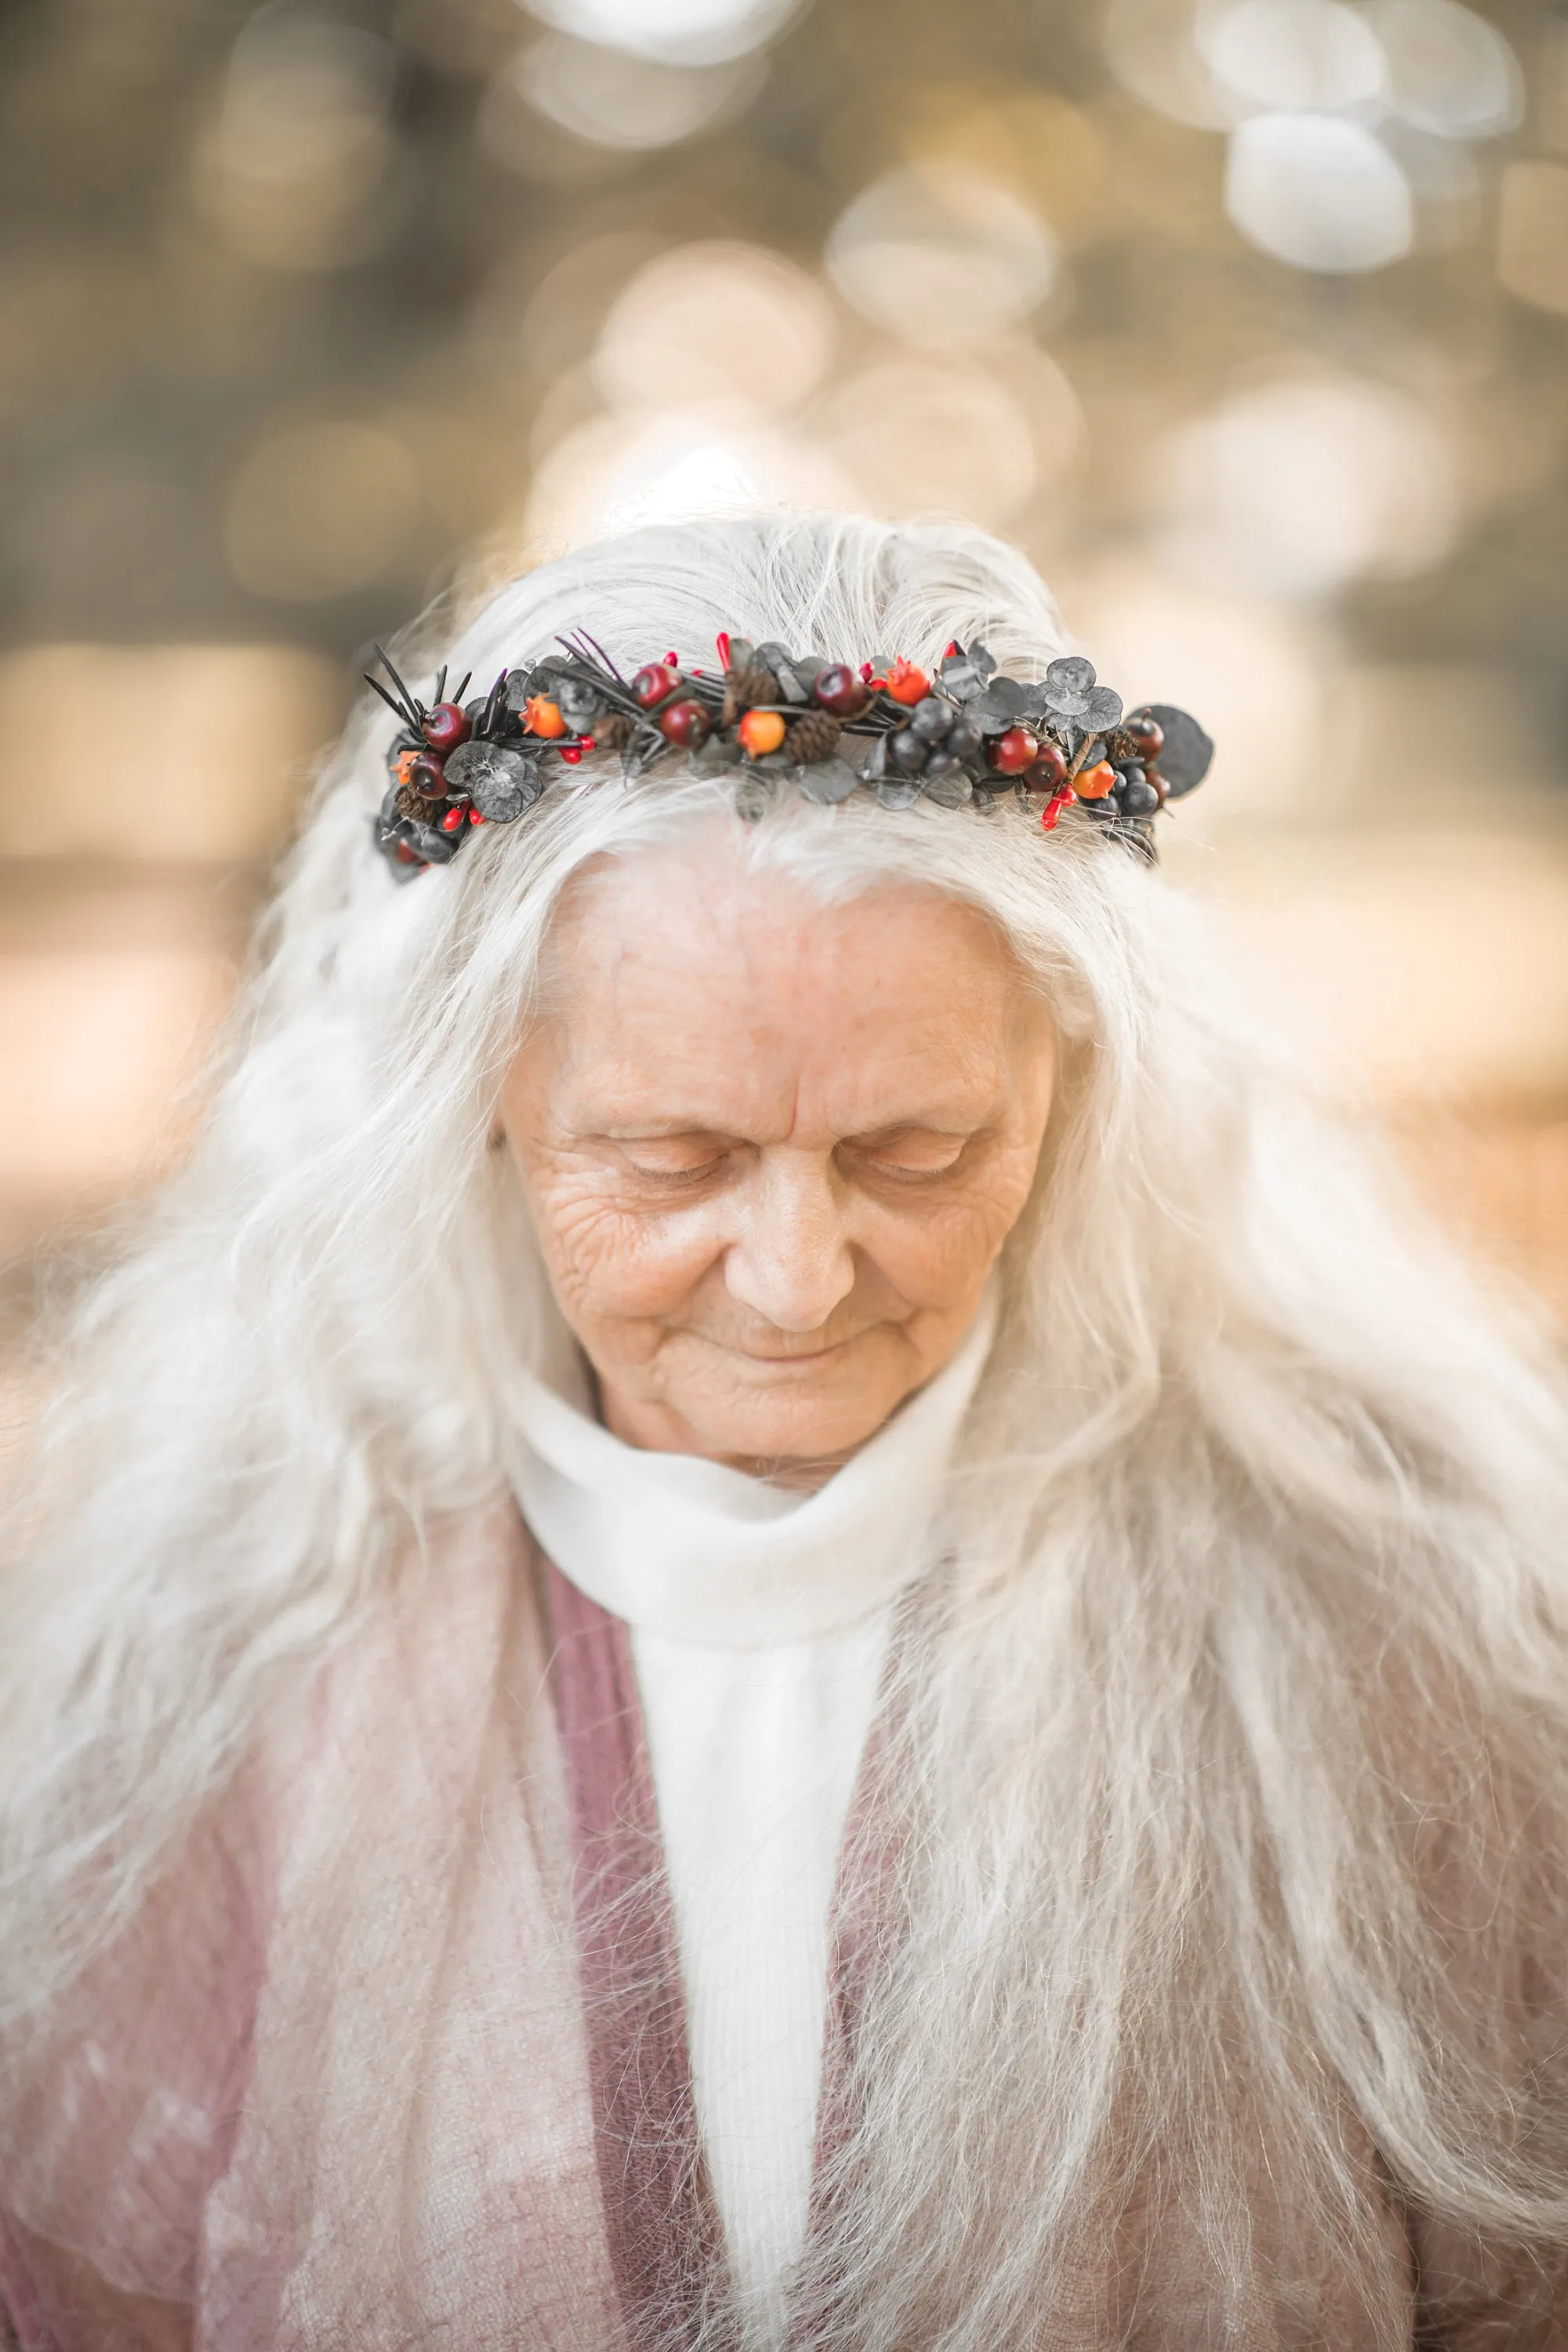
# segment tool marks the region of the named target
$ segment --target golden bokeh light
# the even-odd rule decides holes
[[[823,446],[853,481],[869,509],[890,516],[942,511],[968,516],[993,528],[1004,525],[1026,504],[1037,483],[1035,444],[1026,406],[994,374],[978,364],[911,358],[884,360],[838,385],[816,421]]]
[[[836,329],[830,306],[816,279],[779,254],[731,240],[683,245],[651,260],[618,295],[603,324],[593,362],[596,388],[611,405],[628,410],[729,399],[765,414],[793,410],[818,384],[832,357]]]
[[[0,659],[0,740],[30,741],[40,709],[51,714],[43,747],[0,770],[0,857],[138,862],[233,861],[268,856],[287,838],[309,763],[340,724],[343,688],[335,667],[309,652],[273,646],[179,646],[145,648],[58,645],[32,647]]]
[[[323,421],[299,425],[268,435],[248,453],[232,482],[225,519],[225,546],[230,568],[240,583],[269,598],[308,600],[338,594],[380,578],[395,562],[415,527],[420,489],[413,459],[404,444],[386,430],[361,423]]]
[[[1510,163],[1502,177],[1498,229],[1498,269],[1504,286],[1520,299],[1544,310],[1568,315],[1568,165],[1546,159],[1525,159]]]
[[[0,16],[0,168],[11,231],[0,261],[0,397],[10,525],[0,585],[0,1252],[25,1253],[60,1216],[92,1215],[164,1161],[267,875],[369,643],[449,589],[645,520],[803,505],[973,519],[1014,538],[1047,574],[1073,635],[1119,689],[1187,703],[1219,739],[1214,780],[1166,825],[1168,867],[1237,925],[1249,989],[1280,1008],[1308,1048],[1403,1119],[1405,1144],[1568,1303],[1568,983],[1562,647],[1568,626],[1568,34],[1548,1],[1382,0],[267,0],[206,12],[142,0],[35,0]]]

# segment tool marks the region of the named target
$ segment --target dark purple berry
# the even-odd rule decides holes
[[[929,747],[910,725],[897,730],[888,738],[888,753],[894,766],[906,775],[919,774],[923,767]]]

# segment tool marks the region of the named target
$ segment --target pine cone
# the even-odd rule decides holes
[[[782,748],[786,754],[802,764],[813,764],[827,760],[837,751],[842,731],[839,720],[825,709],[809,709],[787,727]]]
[[[726,729],[733,725],[745,709],[757,706],[775,704],[780,700],[778,682],[770,671],[760,667],[727,670],[724,678],[725,694],[720,725]]]
[[[636,723],[627,714],[613,710],[605,713],[595,721],[591,731],[596,748],[611,751],[621,751],[629,740]]]
[[[446,805],[444,797],[426,798],[411,785],[399,786],[395,805],[398,815],[426,824],[436,824]]]

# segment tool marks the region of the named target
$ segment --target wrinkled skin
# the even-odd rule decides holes
[[[776,877],[748,877],[722,831],[625,863],[605,861],[579,877],[558,908],[546,958],[544,1011],[523,1042],[503,1087],[500,1123],[525,1188],[559,1304],[597,1373],[606,1424],[631,1444],[706,1456],[811,1484],[854,1450],[948,1360],[972,1322],[988,1273],[1031,1191],[1051,1099],[1056,1058],[1048,1013],[986,917],[936,890],[896,884],[826,909]]]

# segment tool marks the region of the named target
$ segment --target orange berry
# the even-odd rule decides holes
[[[569,730],[566,721],[556,703],[545,697],[537,695],[529,698],[524,708],[528,730],[539,738],[552,740],[565,735]]]
[[[753,709],[745,713],[739,723],[738,735],[742,747],[750,757],[757,758],[776,751],[783,742],[785,731],[785,721],[780,713]]]
[[[886,690],[892,698],[902,705],[911,707],[930,694],[930,681],[924,672],[900,656],[895,660],[886,680]]]
[[[1117,771],[1107,761],[1102,761],[1081,772],[1074,780],[1073,787],[1079,799],[1092,800],[1103,797],[1110,792],[1118,782]]]

